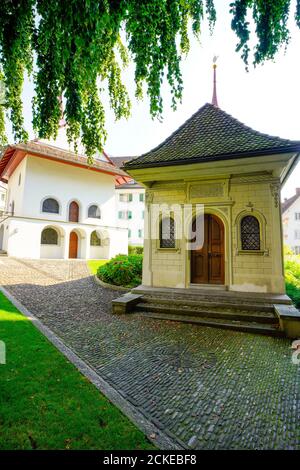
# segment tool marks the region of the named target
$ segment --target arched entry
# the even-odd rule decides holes
[[[202,284],[224,284],[224,226],[222,221],[217,216],[210,214],[204,214],[204,243],[202,247],[191,251],[191,283]],[[193,231],[195,231],[196,218],[193,222]]]
[[[70,234],[69,243],[69,258],[71,258],[73,259],[78,257],[78,236],[76,232],[72,231]]]
[[[78,222],[79,220],[79,206],[77,202],[76,201],[72,201],[69,205],[69,221],[72,222]]]

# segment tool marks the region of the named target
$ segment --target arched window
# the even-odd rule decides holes
[[[58,214],[59,212],[59,203],[53,198],[48,198],[44,200],[42,206],[42,212]]]
[[[44,245],[58,245],[58,234],[56,230],[52,228],[47,228],[43,230],[41,236],[41,244]]]
[[[165,217],[161,220],[160,225],[160,231],[159,235],[160,239],[160,248],[175,248],[175,222],[173,218],[171,217]]]
[[[96,231],[94,231],[91,233],[90,240],[90,245],[93,246],[101,246],[101,239],[98,235]]]
[[[257,218],[251,215],[246,215],[241,220],[241,246],[242,250],[255,251],[260,250],[260,226],[259,222]]]
[[[96,205],[91,205],[88,210],[88,217],[91,218],[96,218],[100,219],[101,217],[101,215],[99,207]]]

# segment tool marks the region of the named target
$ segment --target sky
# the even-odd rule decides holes
[[[299,117],[300,103],[300,63],[299,59],[300,43],[300,32],[293,19],[296,2],[292,2],[290,27],[291,33],[291,40],[286,52],[282,49],[273,62],[269,61],[246,72],[245,67],[239,55],[235,50],[237,39],[230,27],[231,17],[229,10],[230,1],[216,0],[217,20],[213,35],[209,34],[207,23],[204,19],[200,42],[191,35],[191,50],[187,57],[182,60],[182,69],[184,88],[182,103],[178,105],[177,111],[173,111],[170,105],[171,97],[167,83],[163,83],[164,110],[162,123],[151,118],[149,111],[149,103],[147,97],[141,102],[137,102],[134,96],[135,91],[134,78],[134,66],[132,62],[122,75],[132,101],[132,113],[129,119],[116,122],[113,113],[109,107],[108,96],[103,97],[106,114],[106,126],[109,135],[104,149],[108,154],[114,156],[137,156],[153,148],[163,141],[199,108],[207,102],[211,102],[212,94],[212,57],[218,55],[217,80],[217,90],[219,107],[241,121],[258,131],[285,138],[300,140],[300,121]],[[33,93],[33,84],[26,77],[23,91],[25,123],[31,138],[34,137],[31,126],[31,101]],[[296,187],[300,185],[300,162],[282,190],[282,198],[293,196]]]

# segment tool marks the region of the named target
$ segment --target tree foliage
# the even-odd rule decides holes
[[[65,104],[64,117],[67,123],[67,132],[70,142],[82,141],[89,156],[102,149],[106,137],[105,126],[105,114],[101,98],[106,85],[116,120],[130,115],[130,100],[122,79],[122,68],[127,65],[130,56],[135,65],[136,96],[141,99],[145,87],[150,101],[150,113],[152,117],[161,117],[163,110],[161,86],[165,76],[169,85],[174,109],[181,98],[183,86],[180,66],[181,56],[188,53],[190,47],[188,32],[190,21],[194,35],[199,35],[203,18],[206,17],[211,31],[217,18],[213,0],[69,0],[65,2],[58,0],[2,0],[0,6],[0,72],[5,88],[5,102],[0,107],[0,144],[5,143],[4,109],[8,113],[16,141],[25,141],[29,138],[24,126],[21,94],[25,72],[33,75],[35,94],[33,101],[33,125],[40,138],[56,137],[61,111],[58,96],[64,96]],[[281,45],[289,43],[288,23],[291,0],[236,0],[229,6],[232,16],[232,28],[238,36],[237,51],[241,51],[242,60],[248,65],[250,46],[249,14],[252,14],[256,30],[257,42],[254,52],[254,65],[275,57]],[[300,0],[298,0],[295,15],[296,24],[300,27]],[[121,40],[121,36],[126,38],[126,47]]]

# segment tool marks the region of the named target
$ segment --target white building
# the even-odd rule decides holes
[[[6,185],[4,183],[0,182],[0,214],[4,212],[6,203]]]
[[[97,157],[92,165],[88,165],[86,157],[74,153],[40,141],[32,141],[28,143],[6,146],[0,156],[0,179],[7,184],[6,212],[0,218],[0,249],[5,250],[11,256],[36,259],[41,258],[65,259],[70,258],[93,259],[111,258],[119,253],[128,253],[128,232],[126,228],[118,227],[116,222],[115,201],[115,180],[125,174],[115,166],[106,154]]]
[[[118,178],[116,186],[116,212],[118,220],[118,226],[128,229],[128,235],[129,245],[136,246],[143,246],[144,242],[144,226],[145,204],[145,191],[144,187],[136,183],[131,177],[128,176],[124,178]],[[116,166],[120,167],[127,161],[132,160],[132,157],[111,157],[111,159]]]
[[[296,194],[289,199],[285,199],[282,205],[282,214],[283,230],[284,244],[289,246],[295,254],[300,254],[300,188],[296,188]]]

